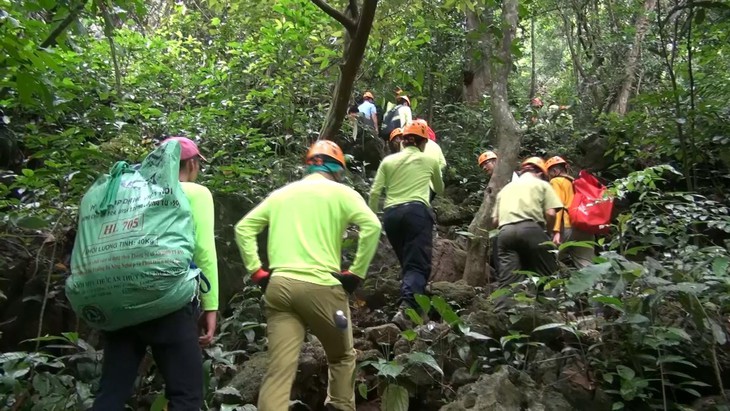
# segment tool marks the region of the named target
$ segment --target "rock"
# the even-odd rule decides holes
[[[305,342],[302,346],[299,357],[298,377],[302,377],[305,379],[321,374],[323,370],[326,374],[327,363],[327,359],[325,351],[320,341],[313,336],[311,336],[311,341]]]
[[[392,345],[397,341],[401,333],[400,329],[394,324],[389,323],[378,326],[366,328],[364,331],[366,338],[378,345]]]
[[[432,258],[432,270],[430,280],[433,282],[447,281],[448,282],[455,282],[462,279],[466,261],[466,251],[459,247],[455,241],[442,238],[438,238],[433,241]]]
[[[382,353],[378,350],[374,349],[369,349],[371,350],[363,351],[358,351],[357,360],[358,362],[369,361],[376,361],[380,358],[384,358],[383,357]]]
[[[395,342],[393,349],[393,354],[397,356],[397,355],[407,353],[411,351],[411,347],[410,343],[406,340],[402,338],[401,338]]]
[[[405,371],[402,375],[406,377],[408,381],[417,386],[429,386],[440,380],[441,376],[434,369],[422,364],[413,363],[409,363],[409,354],[400,354],[394,358],[395,361],[405,367]]]
[[[268,352],[260,352],[254,354],[243,364],[243,368],[234,376],[229,385],[239,391],[242,403],[256,403],[258,397],[258,393],[267,368],[268,356]]]
[[[457,388],[476,381],[477,379],[477,375],[472,375],[467,368],[462,367],[455,370],[451,377],[451,383],[454,388]]]
[[[444,281],[434,282],[430,284],[430,291],[432,294],[441,296],[448,302],[454,302],[461,306],[468,305],[476,295],[476,292],[474,288],[466,283],[463,279],[461,279],[455,282],[450,282]]]
[[[457,395],[457,400],[442,407],[440,411],[512,411],[516,410],[533,411],[566,411],[575,410],[559,392],[540,387],[525,373],[510,367],[503,367],[493,374],[483,375],[475,382],[459,388]]]
[[[607,411],[611,410],[613,401],[599,386],[593,374],[582,361],[576,358],[569,358],[560,371],[560,375],[555,384],[555,386],[558,390],[576,409],[589,409],[593,411]]]
[[[367,351],[376,348],[374,344],[370,340],[362,338],[355,338],[354,341],[354,347],[356,350],[363,351]]]

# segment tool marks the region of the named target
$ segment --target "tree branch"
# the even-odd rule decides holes
[[[349,7],[353,17],[356,21],[359,17],[359,11],[358,7],[357,2],[356,0],[349,0]]]
[[[40,48],[46,48],[56,43],[56,40],[67,28],[77,17],[84,8],[88,0],[83,0],[80,4],[70,11],[66,17],[50,34],[46,40],[41,43]]]
[[[659,22],[659,26],[661,30],[669,21],[672,16],[676,13],[682,10],[693,7],[708,8],[715,8],[728,10],[730,9],[730,5],[724,3],[719,1],[690,1],[686,3],[680,4],[669,10],[665,18]]]
[[[357,29],[357,22],[349,18],[342,13],[332,7],[323,0],[311,0],[313,3],[334,19],[341,23],[347,31],[354,35]]]

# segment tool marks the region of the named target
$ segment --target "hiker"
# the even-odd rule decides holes
[[[341,149],[332,141],[320,140],[312,145],[306,157],[307,176],[275,191],[235,225],[236,241],[252,281],[263,288],[267,323],[269,362],[259,394],[258,411],[279,411],[288,409],[291,390],[297,370],[299,353],[308,328],[321,342],[329,362],[329,381],[326,405],[328,410],[355,410],[354,378],[356,362],[348,297],[364,278],[377,247],[381,229],[379,220],[356,191],[340,183],[344,172],[345,158]],[[341,271],[341,252],[342,236],[349,224],[359,225],[359,242],[355,258],[349,269]],[[268,226],[269,271],[264,268],[259,257],[256,236]]]
[[[572,203],[575,192],[573,186],[573,178],[569,176],[567,168],[569,164],[561,157],[555,156],[547,160],[546,166],[550,179],[550,184],[553,188],[563,204],[567,207]],[[557,214],[555,223],[552,229],[552,240],[555,246],[567,241],[595,241],[593,234],[582,231],[571,226],[571,221],[566,208],[562,208]],[[581,268],[591,264],[595,254],[593,248],[575,246],[567,248],[560,252],[560,257],[569,257],[577,268]]]
[[[497,163],[498,157],[494,151],[489,150],[482,153],[478,158],[478,163],[479,167],[483,169],[490,177],[493,175]],[[513,172],[512,177],[510,181],[516,181],[519,177],[518,173]]]
[[[434,158],[438,162],[442,177],[443,179],[443,173],[447,165],[447,163],[442,150],[439,145],[435,142],[436,138],[435,134],[426,121],[427,120],[418,119],[413,122],[421,122],[427,127],[428,138],[423,153],[430,157]],[[432,183],[430,186],[430,192],[429,201],[432,202],[437,194],[434,192]]]
[[[499,228],[499,238],[498,245],[499,261],[498,288],[506,288],[521,280],[521,275],[514,272],[518,270],[527,270],[535,272],[542,276],[552,275],[557,269],[556,258],[543,243],[551,241],[545,230],[545,226],[553,227],[556,213],[563,205],[553,189],[542,177],[548,173],[543,160],[538,157],[530,157],[522,162],[519,178],[505,186],[497,195],[492,215],[493,225]],[[505,298],[501,298],[496,304],[499,309],[504,308]]]
[[[359,121],[361,117],[360,114],[359,109],[357,105],[353,105],[349,107],[348,112],[347,119],[350,124],[352,128],[352,133],[351,135],[352,141],[356,141],[361,132],[359,128]]]
[[[378,124],[377,111],[376,107],[374,103],[374,98],[373,94],[369,90],[363,94],[363,102],[358,106],[358,110],[365,120],[367,124],[371,125],[374,128],[376,136],[378,133]]]
[[[394,153],[401,151],[402,134],[402,128],[396,128],[390,133],[389,140],[389,147],[391,152]]]
[[[433,183],[434,191],[442,196],[444,187],[438,162],[433,158],[423,153],[428,137],[426,126],[421,122],[411,122],[404,126],[402,139],[403,151],[387,156],[380,164],[370,193],[369,206],[374,211],[379,211],[379,202],[382,190],[386,189],[383,223],[389,241],[401,265],[401,289],[400,308],[392,321],[403,329],[409,325],[403,311],[408,308],[418,309],[414,295],[423,294],[431,271],[431,265],[434,218],[431,214],[429,196],[429,183]]]
[[[179,171],[179,179],[184,193],[190,203],[195,234],[193,260],[194,264],[200,268],[209,285],[209,292],[201,294],[202,314],[198,317],[199,307],[196,299],[170,314],[139,324],[104,333],[105,339],[100,391],[94,402],[93,411],[109,411],[124,410],[126,400],[131,396],[140,363],[143,359],[149,346],[165,383],[165,395],[170,410],[199,410],[203,405],[203,367],[201,347],[211,344],[216,327],[218,304],[218,278],[217,257],[214,239],[214,205],[211,193],[206,187],[195,183],[200,171],[201,160],[205,161],[196,144],[190,139],[183,137],[170,137],[161,143],[177,140],[181,147]]]
[[[393,107],[392,103],[388,103],[388,109],[383,117],[382,126],[380,130],[380,137],[387,140],[391,132],[396,128],[403,128],[412,118],[412,113],[410,107],[410,99],[406,96],[400,96],[400,89],[396,95],[396,100],[397,104]]]

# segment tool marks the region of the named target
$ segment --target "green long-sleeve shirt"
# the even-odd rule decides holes
[[[429,183],[433,184],[433,190],[439,195],[443,194],[444,186],[438,161],[434,158],[421,152],[417,147],[410,146],[397,153],[388,156],[380,163],[370,194],[369,206],[374,212],[379,210],[379,200],[383,189],[386,190],[385,208],[395,205],[415,201],[420,201],[429,207],[430,201]]]
[[[201,294],[202,307],[204,311],[217,311],[219,306],[219,300],[217,254],[215,246],[214,225],[214,205],[211,192],[204,186],[189,182],[181,182],[181,186],[190,203],[195,230],[195,243],[193,261],[200,269],[210,283],[210,291]]]
[[[312,283],[329,286],[340,284],[331,274],[340,272],[342,235],[349,224],[358,225],[360,233],[357,252],[350,271],[363,279],[376,250],[381,228],[378,218],[367,206],[363,198],[351,188],[330,180],[316,172],[296,182],[287,185],[275,191],[235,225],[236,240],[245,265],[250,273],[262,267],[255,236],[269,226],[268,247],[269,267],[275,276],[282,276]]]

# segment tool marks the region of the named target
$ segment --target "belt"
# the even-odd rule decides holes
[[[507,226],[511,225],[515,225],[527,223],[533,223],[541,227],[542,228],[544,228],[545,224],[540,222],[535,221],[531,219],[527,219],[529,220],[523,220],[515,222],[507,223],[500,226],[499,229],[501,229]]]
[[[385,208],[384,211],[390,210],[404,206],[411,205],[419,204],[425,206],[427,205],[420,201],[409,201],[411,202],[407,202],[394,205],[390,206]]]

